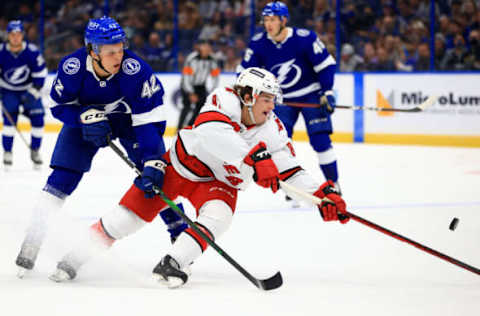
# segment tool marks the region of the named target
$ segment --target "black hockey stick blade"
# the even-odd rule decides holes
[[[273,276],[265,280],[258,279],[253,276],[233,259],[196,225],[187,215],[183,213],[177,205],[165,195],[163,191],[155,187],[154,188],[155,193],[161,197],[180,217],[186,221],[188,225],[208,243],[219,254],[232,265],[253,284],[258,288],[266,291],[275,289],[279,287],[284,283],[280,272],[278,272]],[[108,139],[108,143],[110,148],[127,164],[139,175],[141,175],[141,173],[135,165],[135,163],[129,159],[115,143]]]
[[[280,272],[277,272],[275,275],[267,279],[262,280],[258,280],[257,287],[262,289],[266,291],[271,290],[278,288],[283,284],[283,280],[282,276]]]

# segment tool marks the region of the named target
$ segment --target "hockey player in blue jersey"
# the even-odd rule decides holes
[[[17,19],[8,23],[7,28],[8,42],[4,44],[0,44],[0,92],[3,109],[3,128],[2,143],[4,152],[3,157],[4,166],[7,170],[13,165],[13,156],[12,151],[15,132],[15,128],[20,112],[20,106],[23,106],[23,114],[29,118],[32,127],[30,148],[31,158],[35,168],[37,169],[42,165],[42,161],[39,151],[42,139],[44,124],[44,110],[40,96],[40,91],[43,87],[47,71],[43,57],[35,45],[24,41],[24,28],[22,22]]]
[[[237,74],[247,67],[262,67],[273,73],[279,81],[282,89],[284,101],[303,103],[317,103],[324,105],[317,108],[298,108],[287,106],[276,106],[275,111],[276,115],[281,119],[287,130],[289,137],[292,136],[294,126],[301,112],[304,118],[311,145],[317,154],[320,167],[326,179],[333,181],[339,190],[336,158],[331,143],[330,135],[332,131],[331,115],[335,109],[336,102],[333,91],[334,77],[336,62],[313,31],[286,26],[289,16],[288,8],[283,2],[275,1],[267,4],[262,11],[262,17],[265,31],[253,36],[242,61],[238,67]]]
[[[53,169],[34,208],[32,220],[16,261],[19,271],[18,276],[22,278],[26,271],[32,269],[47,230],[47,220],[50,214],[59,211],[68,196],[74,192],[84,173],[90,170],[92,160],[100,148],[108,145],[108,140],[118,138],[130,158],[143,173],[134,180],[135,185],[145,193],[145,200],[154,197],[153,187],[162,187],[166,164],[162,157],[165,152],[163,136],[166,125],[166,119],[163,104],[164,91],[162,85],[145,62],[126,48],[126,36],[120,25],[113,18],[90,19],[85,32],[85,48],[80,49],[62,59],[50,93],[51,98],[57,103],[51,108],[52,115],[63,122],[52,156],[50,165]],[[173,237],[180,233],[186,226],[178,215],[171,210],[162,216],[168,223]]]

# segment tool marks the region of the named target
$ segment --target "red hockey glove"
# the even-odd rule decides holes
[[[322,199],[323,199],[322,203],[318,206],[320,214],[325,221],[332,221],[339,220],[343,224],[347,223],[350,219],[346,214],[346,204],[336,189],[335,190],[334,183],[330,180],[321,185],[319,189],[313,194]]]
[[[271,188],[274,193],[278,191],[279,185],[279,172],[275,164],[271,158],[271,155],[268,151],[264,142],[259,142],[247,155],[244,159],[245,163],[250,166],[253,167],[254,171],[253,180],[259,185],[266,188]]]

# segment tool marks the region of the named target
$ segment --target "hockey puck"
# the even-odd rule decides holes
[[[449,226],[449,229],[452,231],[454,231],[458,225],[459,221],[459,219],[457,218],[453,218]]]

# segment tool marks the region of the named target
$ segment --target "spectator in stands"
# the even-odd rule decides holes
[[[156,32],[151,32],[149,36],[148,43],[144,47],[145,59],[154,71],[160,71],[166,69],[165,61],[162,55],[163,53],[163,46],[160,40],[160,35]]]
[[[345,43],[347,44],[342,45],[341,54],[340,71],[345,72],[350,72],[359,70],[363,68],[363,64],[364,62],[363,58],[356,54],[355,53],[353,46],[351,44]]]
[[[146,59],[145,54],[146,53],[145,48],[146,48],[145,43],[144,37],[140,33],[136,33],[133,37],[130,49],[141,58],[144,59]]]
[[[445,57],[446,53],[446,40],[444,35],[438,32],[435,36],[435,54],[434,58],[435,62],[435,69],[438,70],[443,70],[443,66],[442,62]]]
[[[234,72],[236,71],[236,67],[240,64],[241,60],[241,56],[240,58],[236,53],[234,48],[232,47],[227,47],[226,50],[226,58],[224,62],[223,69],[224,72]]]
[[[469,61],[469,68],[473,70],[480,70],[480,29],[476,29],[471,31],[469,36],[470,52],[468,59]]]
[[[382,46],[377,48],[377,60],[376,71],[395,71],[396,69],[394,64],[391,58],[387,53],[386,49]]]
[[[365,71],[375,71],[377,67],[377,59],[375,49],[372,43],[368,42],[364,44],[363,52],[364,58],[364,62],[360,70]]]
[[[213,18],[209,19],[207,19],[200,32],[199,37],[200,39],[211,40],[215,40],[217,39],[219,35],[221,30],[220,23],[220,12],[216,12]]]
[[[441,68],[445,70],[466,70],[466,60],[468,53],[465,47],[465,42],[462,35],[456,34],[454,41],[454,48],[448,50],[444,59],[443,59]]]
[[[417,51],[418,55],[418,57],[416,61],[415,68],[416,71],[426,71],[430,70],[430,49],[428,44],[426,43],[421,43],[418,47]]]

